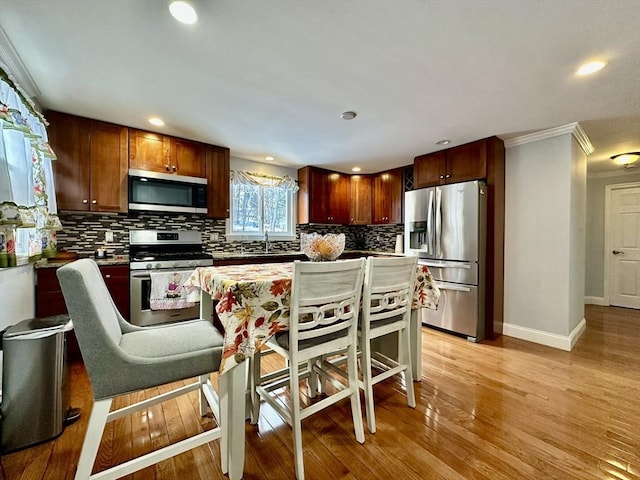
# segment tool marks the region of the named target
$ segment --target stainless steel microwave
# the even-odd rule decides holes
[[[203,178],[152,172],[134,169],[129,169],[129,210],[171,212],[200,213],[207,214],[207,180]]]

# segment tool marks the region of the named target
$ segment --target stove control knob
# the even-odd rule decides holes
[[[160,263],[156,263],[155,267],[156,269],[160,269],[161,268],[161,264]]]
[[[149,263],[145,265],[146,269],[152,269],[152,267],[153,267],[151,263]]]

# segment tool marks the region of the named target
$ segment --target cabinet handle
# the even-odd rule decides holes
[[[165,166],[166,171],[170,171],[170,167],[168,164],[166,165]]]
[[[451,176],[452,175],[448,174],[447,173],[446,178],[450,178]]]
[[[89,203],[88,202],[88,200],[87,199],[83,199],[82,203],[85,204]]]
[[[174,172],[178,171],[177,170],[177,166],[173,165],[175,166],[172,167]]]
[[[93,199],[91,203],[93,204],[97,204],[97,200],[94,199],[94,201]]]
[[[105,277],[106,279],[110,279],[111,277],[111,275],[110,274],[106,274]]]
[[[444,175],[439,175],[441,176],[438,178],[443,179],[446,177]]]

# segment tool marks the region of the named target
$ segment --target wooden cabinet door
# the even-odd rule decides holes
[[[181,175],[206,178],[205,144],[177,138],[170,138],[170,149],[171,173],[177,173]]]
[[[87,211],[90,207],[90,184],[89,180],[90,176],[89,120],[84,118],[53,111],[48,111],[45,116],[50,123],[48,130],[50,144],[57,156],[57,160],[52,163],[55,181],[57,205],[59,210]]]
[[[154,133],[133,129],[129,129],[129,158],[130,168],[150,171],[162,173],[173,173],[170,161],[170,141],[169,137]]]
[[[414,180],[415,188],[421,188],[439,185],[446,183],[446,176],[447,172],[446,163],[446,150],[419,156],[414,159]]]
[[[329,216],[329,198],[330,192],[328,174],[331,173],[327,170],[307,166],[298,170],[298,180],[299,184],[298,199],[298,224],[321,223],[328,223]]]
[[[447,157],[447,168],[446,179],[447,183],[455,183],[486,178],[487,174],[487,170],[486,139],[478,141],[452,148],[446,151]]]
[[[128,160],[127,150],[128,144],[128,129],[125,127],[93,120],[90,123],[90,141],[91,175],[90,187],[91,194],[90,207],[91,211],[112,212],[128,212],[128,190],[127,186]]]
[[[388,204],[387,223],[394,224],[403,223],[402,209],[404,193],[404,171],[402,167],[388,172],[387,188]]]
[[[352,175],[350,181],[350,224],[355,225],[366,225],[371,224],[371,210],[372,212],[371,197],[372,192],[371,183],[371,177],[368,175]]]
[[[329,212],[328,223],[345,225],[349,223],[350,213],[350,180],[349,175],[333,172],[328,174],[329,192],[328,200],[329,204]]]
[[[385,172],[374,175],[373,180],[373,204],[372,215],[374,224],[382,224],[387,222],[386,219],[388,215],[389,209],[388,180],[388,174]]]
[[[206,148],[206,173],[208,186],[207,195],[207,199],[208,209],[207,218],[212,218],[223,219],[229,217],[230,187],[230,152],[228,148],[208,146]]]
[[[129,279],[129,268],[125,265],[115,265],[111,266],[101,266],[100,269],[106,285],[116,306],[123,317],[127,320],[129,319],[130,300]]]

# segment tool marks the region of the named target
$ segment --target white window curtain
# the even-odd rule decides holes
[[[33,104],[9,78],[5,72],[0,69],[0,267],[15,266],[20,258],[36,260],[43,256],[55,256],[55,231],[61,228],[57,213],[51,161],[56,158],[48,143],[45,118],[35,108]]]

